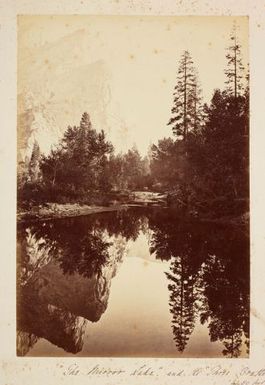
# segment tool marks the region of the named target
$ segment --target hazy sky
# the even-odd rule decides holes
[[[234,19],[239,24],[239,39],[242,45],[243,63],[248,62],[248,17],[219,17],[111,16],[77,16],[20,16],[18,25],[19,47],[19,72],[18,93],[31,91],[45,103],[47,91],[52,95],[46,106],[47,111],[53,113],[56,103],[61,106],[57,108],[58,122],[60,132],[70,124],[79,124],[76,120],[84,111],[86,98],[102,105],[101,94],[104,99],[103,108],[94,112],[90,101],[87,109],[96,128],[104,128],[118,150],[125,150],[135,142],[141,152],[145,153],[149,144],[165,136],[172,135],[168,123],[173,99],[172,95],[179,61],[183,50],[189,50],[199,74],[204,100],[209,102],[214,88],[223,88],[225,79],[224,72],[226,65],[225,50],[229,43],[229,37]],[[64,70],[67,74],[83,71],[80,86],[71,87],[71,103],[68,102],[67,114],[63,112],[62,97],[56,96],[70,89],[72,76],[65,76],[61,82],[56,81]],[[82,83],[91,82],[89,70],[86,75],[84,69],[96,62],[103,64],[105,76],[90,88],[84,89],[84,94],[79,94]],[[98,83],[101,90],[95,91]],[[105,127],[99,127],[104,121]]]

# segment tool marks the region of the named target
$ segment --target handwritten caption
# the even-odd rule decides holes
[[[227,378],[226,384],[235,385],[265,385],[265,368],[261,368],[256,370],[253,370],[247,366],[243,366],[237,369],[227,366],[218,365],[212,366],[204,366],[193,368],[187,368],[183,369],[173,368],[169,369],[162,366],[154,367],[147,365],[142,365],[132,369],[117,367],[105,367],[98,364],[92,366],[88,368],[84,368],[75,363],[68,366],[59,365],[62,370],[62,374],[65,376],[76,376],[99,377],[138,377],[153,378],[157,377],[178,378],[190,377],[195,378],[204,377]]]

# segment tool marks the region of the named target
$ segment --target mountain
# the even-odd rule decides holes
[[[53,43],[47,44],[35,49],[19,49],[18,60],[18,117],[17,121],[18,127],[18,161],[24,160],[31,155],[33,144],[35,140],[39,143],[40,149],[46,155],[62,136],[68,125],[78,125],[83,112],[87,111],[91,117],[92,123],[96,129],[104,129],[108,132],[106,113],[106,109],[110,99],[110,93],[108,83],[109,76],[106,65],[103,61],[95,61],[86,54],[87,46],[87,39],[83,30],[79,30],[58,40]]]

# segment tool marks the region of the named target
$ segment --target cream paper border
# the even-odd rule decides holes
[[[50,385],[69,384],[108,385],[175,384],[188,385],[195,384],[206,385],[233,384],[252,385],[265,384],[265,342],[265,228],[264,224],[265,202],[265,100],[264,96],[265,82],[265,0],[218,0],[214,1],[170,0],[55,0],[17,0],[0,0],[0,88],[1,133],[0,148],[1,206],[0,223],[1,245],[0,293],[1,303],[0,331],[1,335],[0,385]],[[16,211],[16,18],[17,14],[84,14],[101,15],[105,14],[122,15],[248,15],[250,26],[251,119],[251,139],[250,143],[251,157],[251,350],[249,359],[162,359],[58,358],[26,358],[16,357],[16,341],[15,337],[16,321],[15,303],[16,291],[15,287]],[[119,375],[106,375],[92,376],[87,373],[96,365],[102,368],[125,371]],[[153,369],[154,375],[137,376],[131,375],[135,369],[144,365]],[[182,374],[178,376],[168,376],[169,371]],[[69,371],[70,365],[74,369],[70,376]]]

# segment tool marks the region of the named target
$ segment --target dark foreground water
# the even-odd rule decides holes
[[[121,211],[96,214],[88,216],[24,224],[18,228],[17,310],[17,354],[32,356],[68,356],[187,357],[247,357],[249,347],[249,241],[245,229],[211,224],[187,223],[170,209],[156,208],[137,208]]]

